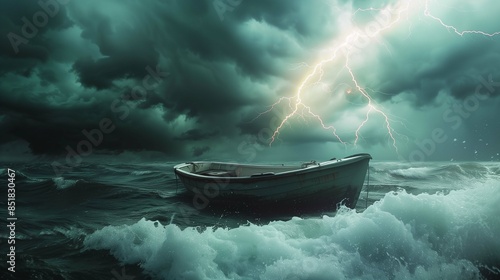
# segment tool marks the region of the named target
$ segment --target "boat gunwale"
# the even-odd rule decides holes
[[[263,174],[260,176],[241,176],[237,177],[231,176],[214,176],[198,174],[179,169],[192,164],[206,163],[213,164],[220,164],[238,166],[261,167],[280,167],[282,166],[268,165],[262,165],[244,164],[225,162],[198,161],[179,164],[174,166],[174,170],[175,174],[193,180],[207,182],[242,183],[249,183],[273,180],[285,178],[291,176],[301,175],[321,170],[333,168],[357,162],[363,160],[368,159],[368,160],[372,159],[371,155],[366,153],[361,154],[357,154],[338,159],[334,159],[322,162],[316,165],[312,165],[305,167],[297,166],[297,169],[290,170],[267,175]]]

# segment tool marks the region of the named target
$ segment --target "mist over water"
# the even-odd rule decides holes
[[[372,162],[370,168],[370,183],[367,201],[363,190],[355,210],[342,208],[336,213],[308,213],[300,217],[279,216],[259,217],[246,213],[213,212],[209,209],[199,211],[194,208],[190,197],[184,194],[182,186],[177,184],[172,169],[173,163],[151,164],[89,164],[78,167],[71,174],[55,177],[49,165],[2,164],[17,171],[16,192],[18,219],[16,276],[31,279],[35,275],[40,279],[112,279],[124,274],[140,279],[483,279],[500,278],[500,191],[500,164],[495,162],[473,163],[425,163],[411,164],[387,162]],[[6,209],[6,200],[1,200],[1,210]],[[2,230],[0,238],[6,240],[6,232]],[[6,177],[6,169],[1,169],[0,176]],[[2,273],[8,270],[2,263]]]

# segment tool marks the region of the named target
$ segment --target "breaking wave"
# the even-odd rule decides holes
[[[59,190],[65,189],[76,186],[77,182],[81,181],[82,180],[67,179],[63,177],[57,177],[52,179],[53,183],[56,185],[57,189],[61,189]]]
[[[433,176],[432,175],[433,169],[429,167],[412,167],[408,168],[402,169],[397,169],[389,171],[389,172],[392,176],[397,177],[413,179],[428,179]]]
[[[392,179],[400,180],[403,179],[413,181],[433,180],[448,181],[448,182],[460,180],[481,180],[499,176],[500,172],[499,167],[493,163],[475,163],[469,162],[467,163],[436,163],[430,164],[426,163],[414,164],[388,163],[381,163],[375,168],[371,168],[374,172],[374,176],[382,181],[386,181]]]
[[[308,219],[294,218],[288,221],[275,221],[264,225],[248,224],[232,228],[208,228],[204,230],[194,227],[181,228],[174,224],[164,225],[157,221],[142,219],[131,225],[108,226],[96,231],[84,239],[85,250],[98,249],[108,250],[116,259],[126,264],[139,264],[145,272],[155,278],[168,279],[480,279],[485,272],[500,276],[500,240],[498,236],[500,229],[500,196],[498,180],[487,180],[469,188],[454,190],[446,194],[410,194],[405,191],[389,192],[383,198],[360,213],[353,210],[341,209],[334,217],[326,216]],[[419,174],[428,170],[420,169],[412,172]]]

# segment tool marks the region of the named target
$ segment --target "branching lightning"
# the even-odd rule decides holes
[[[306,115],[318,121],[322,128],[332,132],[333,136],[341,143],[345,145],[348,144],[337,133],[337,129],[332,125],[327,125],[321,116],[313,111],[310,105],[306,104],[303,100],[308,86],[321,82],[325,73],[324,68],[327,65],[343,59],[344,61],[341,68],[346,69],[353,85],[353,89],[348,89],[346,93],[356,92],[362,95],[366,102],[367,111],[364,120],[360,123],[355,131],[355,139],[353,144],[356,145],[360,137],[360,130],[370,121],[370,114],[375,113],[381,115],[385,121],[384,125],[391,143],[397,153],[397,143],[391,123],[392,121],[379,105],[375,102],[368,92],[361,84],[357,78],[350,64],[350,55],[356,41],[363,37],[368,36],[359,29],[356,29],[345,36],[344,39],[333,44],[323,54],[322,58],[316,64],[312,65],[305,63],[298,64],[298,66],[304,67],[306,66],[309,71],[298,85],[295,95],[292,97],[281,97],[278,101],[271,105],[270,109],[259,114],[257,118],[271,111],[284,101],[288,101],[289,113],[284,116],[279,124],[274,131],[270,139],[270,146],[277,138],[284,125],[288,123],[292,118],[298,116],[304,118]],[[444,22],[442,19],[432,14],[429,7],[430,0],[415,1],[401,0],[395,5],[389,5],[383,8],[375,8],[371,7],[363,9],[358,9],[352,13],[351,17],[358,13],[367,12],[377,12],[379,17],[386,15],[390,15],[390,19],[382,24],[373,24],[369,34],[372,39],[377,39],[381,34],[397,25],[405,16],[409,17],[409,13],[417,9],[412,7],[414,4],[424,8],[423,15],[437,22],[442,26],[460,36],[467,34],[476,34],[486,36],[493,36],[500,35],[500,32],[491,33],[475,30],[467,30],[461,31],[457,28]]]
[[[444,23],[442,19],[431,14],[429,7],[429,1],[425,1],[425,6],[424,15],[436,21],[441,25],[446,28],[446,29],[451,30],[455,33],[460,36],[462,36],[466,34],[477,34],[485,36],[492,37],[498,35],[500,35],[500,31],[492,33],[488,33],[483,31],[477,30],[465,30],[461,31],[459,30],[455,27],[451,25]]]

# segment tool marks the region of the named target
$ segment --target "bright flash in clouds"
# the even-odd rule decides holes
[[[359,118],[361,122],[354,127],[354,140],[352,144],[356,145],[362,133],[362,128],[370,121],[370,117],[374,114],[382,116],[376,120],[382,120],[381,126],[386,132],[390,143],[397,153],[398,148],[396,138],[397,134],[392,126],[393,121],[381,105],[376,102],[372,96],[373,90],[368,91],[363,82],[357,77],[356,72],[353,68],[352,55],[362,56],[374,42],[380,42],[383,35],[403,21],[412,21],[413,14],[420,13],[419,19],[429,19],[437,24],[435,28],[445,28],[461,36],[472,34],[487,36],[493,36],[500,35],[500,31],[491,33],[478,30],[461,30],[432,13],[431,1],[413,1],[405,0],[380,8],[368,7],[351,12],[348,16],[342,15],[343,20],[348,19],[350,23],[341,22],[341,26],[348,31],[342,35],[340,40],[336,39],[324,50],[320,52],[320,57],[316,63],[312,64],[304,62],[297,64],[308,70],[296,86],[295,93],[289,97],[281,97],[268,110],[258,115],[260,116],[271,111],[285,101],[288,111],[281,120],[270,138],[270,146],[277,139],[286,124],[290,125],[290,121],[297,117],[303,119],[307,117],[316,120],[322,129],[330,131],[335,138],[344,145],[349,144],[340,137],[335,126],[326,122],[324,116],[319,114],[315,105],[308,101],[311,95],[318,93],[310,89],[324,80],[327,71],[337,71],[331,74],[338,76],[340,72],[344,71],[348,78],[348,87],[342,91],[346,94],[359,94],[365,102],[363,117]],[[354,16],[364,14],[370,17],[371,21],[360,27],[351,27]]]

